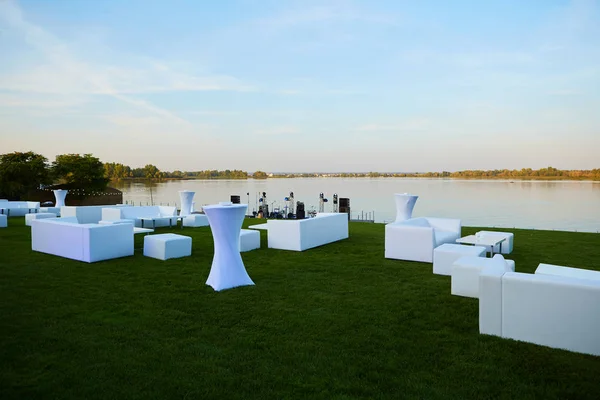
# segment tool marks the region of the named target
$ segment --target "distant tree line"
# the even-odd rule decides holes
[[[142,168],[134,168],[118,163],[104,163],[105,177],[110,180],[133,179],[247,179],[249,176],[248,172],[240,170],[230,170],[228,169],[223,171],[217,170],[185,171],[177,170],[171,172],[167,171],[160,171],[156,166],[149,164]],[[258,171],[252,176],[256,178],[256,174],[263,174],[266,179],[266,173]]]
[[[552,167],[535,170],[529,168],[525,168],[518,170],[468,170],[453,172],[444,171],[440,172],[390,173],[371,172],[361,173],[275,173],[270,177],[277,178],[316,177],[370,177],[374,178],[381,177],[408,177],[441,178],[482,179],[539,179],[558,180],[562,179],[577,180],[600,180],[600,169],[584,170],[559,170]]]

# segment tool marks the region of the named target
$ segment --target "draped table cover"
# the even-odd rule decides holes
[[[215,291],[219,291],[240,286],[250,285],[254,285],[245,268],[240,253],[240,234],[242,225],[247,209],[247,204],[239,204],[223,203],[218,205],[211,205],[203,206],[203,209],[208,219],[211,229],[214,241],[214,256],[210,272],[206,284],[212,287]]]

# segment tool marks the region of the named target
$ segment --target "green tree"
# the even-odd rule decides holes
[[[268,176],[267,173],[266,173],[262,171],[257,171],[252,174],[253,179],[267,179]]]
[[[144,168],[144,176],[148,179],[159,179],[163,177],[163,175],[159,169],[155,166],[151,164],[147,164]]]
[[[17,152],[4,154],[0,155],[0,196],[12,199],[20,199],[30,191],[38,188],[40,184],[46,184],[50,183],[47,160],[44,156],[30,151],[31,152]]]
[[[56,179],[77,188],[104,190],[110,180],[105,177],[105,169],[103,164],[98,158],[94,157],[90,154],[78,155],[80,154],[65,154],[63,155],[58,155],[52,165],[52,173]]]

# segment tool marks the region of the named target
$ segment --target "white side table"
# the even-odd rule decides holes
[[[204,212],[208,219],[211,229],[214,241],[214,256],[210,272],[206,284],[212,287],[215,291],[219,291],[240,286],[250,285],[254,285],[245,268],[240,253],[240,236],[241,228],[247,209],[247,204],[238,204],[224,203],[219,205],[213,205],[203,206]]]

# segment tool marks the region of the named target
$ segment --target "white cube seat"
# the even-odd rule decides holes
[[[54,213],[45,213],[39,212],[41,213],[29,213],[25,215],[25,223],[27,226],[31,226],[31,222],[34,220],[39,219],[53,218],[57,218],[57,215]]]
[[[433,252],[433,273],[435,274],[451,276],[452,272],[452,264],[458,259],[465,256],[484,257],[486,253],[486,248],[482,246],[470,246],[446,243],[435,248]]]
[[[480,285],[479,287],[480,274],[484,267],[495,265],[506,272],[515,272],[515,262],[512,260],[505,260],[502,255],[498,254],[491,258],[467,256],[457,259],[452,265],[451,288],[451,294],[461,296],[475,298],[479,298]]]
[[[148,235],[144,237],[144,247],[143,252],[144,256],[155,258],[161,260],[190,256],[191,254],[192,241],[191,237],[169,233],[169,234]]]
[[[198,227],[207,226],[209,225],[208,218],[203,214],[188,214],[183,220],[183,226],[188,227]]]
[[[249,251],[260,248],[260,232],[255,230],[241,229],[240,236],[240,252],[244,252]]]
[[[0,214],[0,228],[6,228],[7,226],[7,216],[3,214]]]

